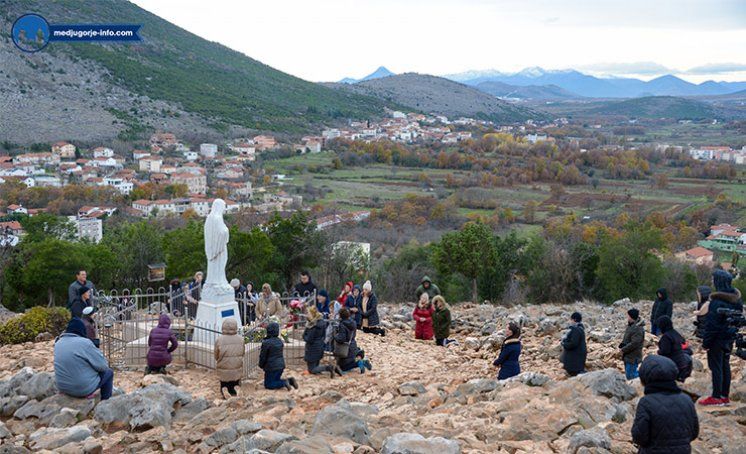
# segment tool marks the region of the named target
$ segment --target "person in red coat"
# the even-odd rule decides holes
[[[147,355],[147,363],[146,374],[153,373],[165,373],[165,367],[171,363],[172,359],[171,353],[178,347],[178,342],[175,335],[170,328],[171,322],[170,317],[166,314],[160,314],[159,321],[157,327],[151,330],[148,340],[149,349]]]
[[[338,302],[343,306],[346,304],[348,296],[350,295],[353,289],[354,285],[355,284],[351,281],[347,281],[349,282],[346,282],[343,289],[340,293],[337,299]]]
[[[429,297],[427,293],[423,293],[420,297],[418,304],[413,313],[413,318],[415,321],[415,338],[423,340],[432,340],[434,336],[433,323],[432,317],[434,310],[429,300]]]

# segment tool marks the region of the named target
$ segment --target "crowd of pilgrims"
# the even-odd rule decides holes
[[[658,340],[658,352],[643,359],[645,320],[637,308],[627,310],[627,325],[618,347],[627,380],[640,379],[645,393],[638,404],[631,436],[642,452],[690,453],[690,444],[699,434],[698,418],[692,397],[679,387],[692,373],[693,345],[674,328],[672,320],[673,305],[665,289],[658,289],[650,315],[650,331]],[[324,289],[318,289],[308,272],[303,272],[291,293],[302,303],[304,352],[308,375],[328,374],[332,378],[356,371],[363,374],[374,367],[357,341],[359,331],[385,337],[378,311],[378,299],[369,280],[360,286],[348,281],[335,299]],[[99,389],[101,400],[112,396],[114,374],[100,350],[94,317],[95,308],[91,298],[95,288],[82,269],[69,288],[68,304],[72,317],[65,332],[56,339],[54,354],[55,373],[58,389],[71,396],[92,398]],[[712,394],[698,401],[701,406],[729,406],[731,374],[730,363],[734,337],[722,308],[743,312],[740,292],[732,286],[733,276],[721,268],[713,272],[713,287],[701,286],[697,288],[696,333],[706,354],[712,380]],[[425,275],[416,291],[417,304],[412,314],[415,339],[434,342],[440,348],[459,344],[449,337],[453,322],[450,310],[437,285]],[[235,396],[244,374],[245,342],[235,318],[226,318],[222,324],[222,333],[215,342],[214,354],[221,395]],[[264,386],[268,389],[299,389],[296,377],[282,378],[286,367],[280,321],[266,323],[266,334],[261,343],[259,366],[264,372]],[[168,313],[161,313],[158,323],[149,333],[146,373],[165,373],[179,344]],[[561,340],[562,352],[559,359],[567,375],[571,377],[586,373],[585,365],[588,352],[582,314],[575,311]],[[256,294],[251,284],[244,286],[235,278],[231,282],[237,297],[250,298],[251,314],[241,313],[242,320],[284,320],[286,309],[267,283]],[[498,368],[497,380],[506,380],[521,373],[521,325],[510,320],[504,327],[505,340],[493,365]],[[193,301],[198,303],[203,273],[197,273],[191,283],[183,287],[182,300],[171,298],[169,312],[188,311]]]

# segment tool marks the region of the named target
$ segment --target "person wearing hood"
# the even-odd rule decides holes
[[[326,289],[321,289],[316,296],[316,308],[322,315],[326,319],[328,319],[330,315],[330,304],[329,297],[328,293]]]
[[[424,293],[427,293],[431,300],[436,296],[440,295],[441,293],[437,285],[433,284],[428,276],[424,276],[422,279],[420,284],[416,291],[416,298],[418,302],[423,292]]]
[[[672,321],[668,316],[663,316],[658,319],[657,323],[662,333],[659,339],[658,350],[657,354],[671,359],[677,366],[680,373],[677,377],[677,381],[684,382],[691,372],[692,362],[691,358],[683,349],[688,348],[686,341],[682,335],[674,329]]]
[[[243,376],[245,349],[244,338],[238,334],[238,324],[235,318],[227,318],[223,320],[221,329],[222,333],[216,340],[214,348],[214,356],[216,363],[216,367],[218,378],[220,382],[220,395],[225,398],[223,389],[227,389],[229,396],[236,396],[237,394],[235,387],[240,386],[240,382]]]
[[[628,381],[639,377],[638,370],[638,366],[642,359],[642,353],[645,336],[644,320],[640,316],[638,309],[632,308],[627,313],[628,316],[627,325],[622,341],[618,347],[621,351],[625,369],[625,375]]]
[[[161,314],[159,318],[158,325],[150,331],[148,338],[148,346],[146,374],[155,373],[166,374],[166,368],[172,361],[172,357],[171,353],[178,347],[178,342],[176,336],[170,328],[171,324],[171,320],[168,314]]]
[[[640,454],[691,454],[691,443],[699,436],[699,423],[696,410],[690,397],[682,392],[675,382],[678,372],[676,365],[671,359],[657,355],[648,355],[640,366],[640,380],[644,388],[644,395],[638,402],[631,432],[633,443],[638,446]]]
[[[82,319],[81,319],[85,325],[86,329],[86,334],[88,338],[92,341],[97,348],[100,348],[100,339],[98,338],[95,320],[92,317],[97,310],[98,309],[92,306],[88,306],[83,309]]]
[[[345,283],[344,287],[337,298],[337,301],[343,305],[345,305],[348,297],[349,295],[352,291],[354,287],[354,283],[351,281],[349,281]]]
[[[273,316],[282,317],[283,313],[283,307],[278,297],[274,293],[268,283],[262,285],[262,292],[259,296],[255,307],[256,317],[259,319],[264,319]]]
[[[378,311],[378,304],[377,297],[373,291],[371,282],[368,279],[363,286],[363,292],[360,309],[362,331],[366,333],[371,333],[382,336],[386,334],[385,329],[379,327],[380,321]]]
[[[450,309],[444,298],[440,295],[433,298],[432,302],[434,306],[434,311],[432,317],[435,340],[436,345],[445,347],[451,343],[457,343],[456,341],[448,338],[450,334],[451,325],[452,321]]]
[[[85,397],[92,398],[97,389],[101,389],[101,400],[109,399],[113,391],[113,373],[101,351],[88,339],[84,322],[78,318],[72,318],[67,325],[66,331],[56,339],[54,347],[54,368],[56,387],[62,393],[74,397]]]
[[[324,372],[329,372],[332,379],[335,373],[341,375],[341,370],[334,366],[330,365],[320,365],[324,355],[325,340],[328,323],[314,305],[308,308],[308,314],[306,327],[303,333],[303,339],[305,343],[304,360],[307,364],[307,369],[310,374],[320,374]]]
[[[308,299],[313,297],[317,291],[317,287],[314,283],[308,271],[302,271],[300,274],[300,282],[294,286],[293,291],[294,296],[298,297],[304,300]]]
[[[272,322],[266,327],[266,338],[262,341],[259,360],[259,366],[264,372],[264,385],[266,389],[278,389],[285,388],[289,391],[293,388],[298,389],[297,381],[292,376],[285,380],[281,378],[285,368],[284,351],[284,343],[279,337],[280,329],[279,324]]]
[[[351,292],[348,294],[345,306],[349,311],[352,317],[356,324],[357,329],[361,329],[362,325],[362,315],[360,311],[362,303],[362,288],[358,285],[354,285]]]
[[[355,323],[351,318],[350,312],[347,308],[343,308],[340,312],[340,322],[334,333],[333,339],[335,343],[348,344],[348,354],[344,357],[337,357],[337,366],[340,371],[345,372],[349,371],[357,367],[362,375],[367,370],[371,370],[372,366],[369,360],[365,358],[365,354],[363,350],[358,348],[356,341],[356,333],[357,331]]]
[[[521,352],[521,343],[520,339],[521,333],[521,328],[516,322],[509,322],[505,331],[506,338],[501,348],[498,358],[494,361],[493,365],[500,368],[497,378],[499,380],[507,379],[520,374],[520,365],[519,360]]]
[[[711,287],[702,285],[697,288],[697,309],[693,312],[696,317],[696,321],[694,323],[696,327],[695,334],[698,338],[702,338],[703,334],[706,316],[708,312],[710,303],[709,299],[711,294]]]
[[[572,377],[585,372],[585,363],[587,356],[587,350],[584,326],[582,323],[582,315],[578,312],[574,312],[571,316],[571,323],[561,341],[563,350],[560,359],[566,372]]]
[[[707,352],[707,359],[712,378],[712,395],[700,401],[701,405],[726,405],[730,403],[729,397],[731,381],[730,357],[734,341],[734,337],[727,320],[728,316],[719,312],[722,309],[743,313],[743,305],[740,291],[732,286],[733,275],[719,268],[713,272],[713,284],[715,291],[710,296],[710,302],[704,325],[702,346]]]
[[[659,327],[657,327],[656,322],[658,318],[664,315],[672,317],[673,304],[669,298],[667,290],[664,288],[657,289],[657,291],[655,300],[651,312],[651,333],[657,336],[661,334]]]
[[[415,322],[415,339],[426,340],[432,340],[434,335],[433,328],[433,316],[434,310],[427,294],[428,293],[423,293],[421,296],[417,306],[413,312],[413,319]]]
[[[80,295],[80,287],[86,287],[92,290],[92,294],[95,290],[95,287],[93,283],[87,279],[87,274],[86,270],[80,269],[76,274],[76,280],[72,282],[68,288],[68,296],[67,307],[72,313],[72,306],[76,299],[78,299]]]

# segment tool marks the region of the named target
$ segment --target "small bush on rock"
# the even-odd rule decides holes
[[[56,336],[63,332],[70,318],[70,312],[64,308],[55,307],[51,308],[41,307],[33,307],[23,314],[10,319],[0,325],[0,345],[14,344],[33,341],[37,335],[44,332],[48,332],[54,336]]]

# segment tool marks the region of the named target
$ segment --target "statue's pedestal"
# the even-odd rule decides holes
[[[230,318],[235,319],[239,329],[241,326],[240,313],[235,297],[234,289],[228,284],[220,285],[206,283],[203,288],[195,319],[196,325],[193,336],[193,340],[197,342],[214,342],[217,336],[214,332],[208,330],[221,331],[223,320]]]

